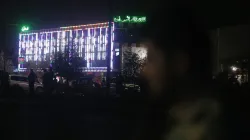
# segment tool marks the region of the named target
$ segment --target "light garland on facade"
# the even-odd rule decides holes
[[[19,57],[24,57],[26,62],[35,62],[39,69],[38,63],[45,61],[49,61],[50,64],[55,57],[55,54],[60,52],[66,55],[68,50],[69,58],[73,57],[82,57],[87,63],[86,70],[99,69],[98,65],[101,64],[100,67],[106,67],[106,57],[107,55],[106,48],[108,44],[108,22],[103,23],[92,24],[84,25],[62,27],[55,29],[47,30],[31,31],[23,32],[19,34]],[[114,23],[112,23],[111,46],[111,69],[113,69],[113,54],[114,29]],[[24,64],[18,64],[18,69],[24,68]],[[104,71],[103,69],[99,71]]]

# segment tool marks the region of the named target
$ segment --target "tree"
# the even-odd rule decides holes
[[[62,53],[58,53],[56,58],[55,59],[53,65],[53,69],[54,67],[55,71],[64,76],[68,77],[72,77],[77,73],[75,73],[77,69],[82,68],[80,67],[84,67],[86,66],[86,62],[83,58],[79,57],[78,57],[75,55],[74,55],[69,59],[71,60],[66,60],[68,59],[67,56],[67,52],[66,54]]]
[[[139,75],[145,64],[146,60],[146,58],[142,59],[140,58],[138,54],[131,51],[131,49],[126,50],[123,54],[124,58],[123,59],[123,63],[122,74],[127,82],[134,82],[135,80]]]
[[[53,69],[57,72],[64,76],[65,75],[66,77],[69,69],[69,64],[65,57],[64,58],[64,54],[62,53],[58,53],[55,59],[54,60],[53,65]]]

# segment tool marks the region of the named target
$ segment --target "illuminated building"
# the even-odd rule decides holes
[[[22,71],[28,68],[28,64],[33,63],[33,67],[40,68],[45,68],[39,64],[44,63],[48,65],[46,66],[52,65],[55,58],[59,53],[64,55],[65,59],[67,57],[69,62],[71,57],[75,57],[82,58],[83,61],[86,62],[85,66],[81,68],[83,72],[105,72],[107,69],[106,65],[107,65],[106,57],[107,53],[108,37],[108,22],[103,23],[92,24],[73,26],[63,27],[52,29],[46,29],[34,31],[29,31],[29,27],[23,27],[22,31],[19,35],[19,60],[18,69]],[[114,23],[112,23],[111,46],[111,60],[110,62],[111,70],[113,70],[113,62],[114,48],[113,50],[114,42]]]
[[[78,68],[83,72],[107,72],[107,59],[108,35],[108,22],[103,23],[90,24],[74,26],[62,27],[51,29],[46,29],[33,31],[27,26],[23,26],[19,35],[18,68],[19,71],[24,71],[28,68],[33,68],[37,69],[44,68],[55,65],[55,60],[59,54],[64,56],[65,59],[70,63],[73,58],[80,58],[84,64]],[[129,27],[124,27],[120,28],[120,24],[121,25],[138,23],[142,23],[146,22],[146,17],[128,16],[123,17],[119,16],[114,17],[111,29],[111,50],[110,63],[111,71],[119,71],[119,66],[113,63],[120,63],[119,51],[120,52],[119,42],[121,45],[125,41],[120,42],[120,37],[116,37],[119,33],[114,31],[117,30],[122,30]],[[119,26],[117,29],[114,26]]]

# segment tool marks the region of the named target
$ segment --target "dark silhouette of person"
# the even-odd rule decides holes
[[[34,85],[37,79],[37,77],[33,70],[34,69],[30,69],[30,72],[28,76],[29,87],[29,91],[31,95],[33,95],[35,91],[34,90]]]
[[[105,86],[106,85],[106,81],[105,78],[102,78],[102,86]]]
[[[116,78],[116,91],[117,93],[115,94],[121,95],[123,91],[123,78],[121,74],[118,74]]]
[[[43,87],[45,91],[46,94],[49,90],[48,91],[49,87],[49,77],[48,72],[45,68],[44,70],[43,72],[44,72],[43,76],[43,80],[42,84],[43,82]]]
[[[54,73],[52,68],[50,66],[48,74],[50,75],[48,77],[50,85],[50,89],[49,90],[51,94],[54,89],[55,87],[55,82],[54,77],[55,79]]]
[[[54,86],[53,76],[54,76],[52,69],[50,67],[49,72],[45,69],[44,71],[43,80],[43,84],[45,91],[46,94],[49,95],[51,94]]]
[[[158,7],[155,13],[151,11],[151,16],[147,16],[147,22],[142,30],[143,42],[149,52],[147,56],[148,60],[144,70],[144,75],[147,80],[150,91],[149,99],[150,103],[148,109],[145,121],[146,126],[143,126],[144,130],[141,139],[168,140],[182,140],[187,139],[191,140],[212,139],[214,140],[231,138],[228,133],[228,127],[224,124],[228,123],[222,114],[223,114],[224,108],[223,103],[218,96],[219,92],[210,85],[212,85],[211,54],[211,48],[209,42],[209,38],[201,18],[196,16],[191,7],[177,4],[161,4],[166,7]],[[163,16],[166,22],[162,21]]]

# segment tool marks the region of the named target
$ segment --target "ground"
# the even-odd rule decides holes
[[[1,129],[3,129],[4,135],[8,138],[29,140],[32,139],[40,140],[51,139],[87,139],[91,140],[110,139],[108,140],[126,139],[135,131],[135,123],[139,112],[138,107],[141,105],[139,100],[134,99],[130,101],[123,100],[116,98],[106,98],[78,97],[76,98],[52,97],[50,98],[38,98],[14,99],[3,99],[0,101],[3,115],[1,117],[2,125]]]

